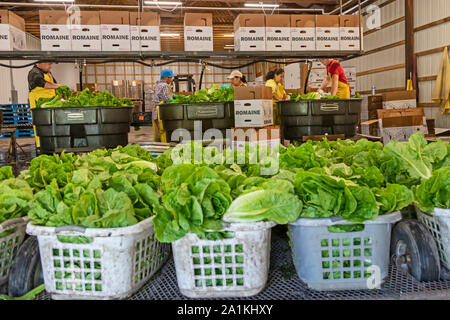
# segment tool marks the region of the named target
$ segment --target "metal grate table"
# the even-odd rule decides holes
[[[229,298],[233,300],[348,300],[383,300],[418,299],[450,299],[450,281],[442,281],[423,283],[419,282],[409,275],[391,265],[388,278],[380,290],[366,291],[347,291],[321,292],[309,289],[298,277],[292,262],[291,253],[287,238],[284,234],[285,230],[276,228],[272,233],[271,256],[271,263],[269,277],[266,289],[256,296],[245,298]],[[183,296],[178,289],[173,258],[170,258],[165,266],[137,293],[130,297],[130,300],[194,300]],[[49,294],[43,293],[37,297],[38,301],[51,299]]]

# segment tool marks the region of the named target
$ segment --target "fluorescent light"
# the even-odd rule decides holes
[[[160,36],[163,37],[176,37],[180,36],[180,34],[172,33],[161,33]]]
[[[223,37],[234,37],[234,34],[224,34]]]
[[[170,5],[177,6],[182,5],[182,2],[163,1],[145,1],[144,4],[149,5]]]
[[[279,6],[279,4],[272,4],[256,3],[245,3],[244,6],[247,7],[255,7],[262,8],[260,7],[273,8],[278,8]]]
[[[76,0],[33,0],[36,2],[73,2]]]
[[[234,45],[225,45],[224,48],[234,48]]]

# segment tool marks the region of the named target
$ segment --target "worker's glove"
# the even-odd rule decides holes
[[[230,87],[229,86],[224,84],[222,84],[221,87],[222,89],[226,89]]]
[[[178,95],[174,94],[172,95],[174,100],[175,99],[176,99]]]

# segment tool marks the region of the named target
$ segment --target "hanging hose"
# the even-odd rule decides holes
[[[206,69],[206,64],[202,63],[202,67],[199,81],[199,90],[201,90],[203,77],[205,69]]]

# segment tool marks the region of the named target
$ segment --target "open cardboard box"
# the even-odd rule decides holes
[[[41,50],[44,51],[72,51],[71,42],[72,44],[71,35],[71,26],[70,22],[69,17],[66,11],[62,10],[39,10],[40,26]]]
[[[251,86],[247,87],[235,87],[234,97],[235,127],[265,127],[273,124],[273,113],[272,90],[270,87],[264,86]]]
[[[239,14],[234,22],[234,37],[235,51],[266,51],[265,26],[265,14]]]
[[[403,141],[407,141],[411,135],[417,132],[423,132],[424,134],[428,134],[427,123],[423,108],[408,108],[404,109],[377,109],[378,119],[366,121],[361,123],[362,126],[378,126],[379,132],[379,137],[383,142],[385,144],[392,140]]]
[[[315,15],[291,15],[291,44],[292,51],[312,51],[316,50],[316,26]]]
[[[290,15],[273,14],[275,15],[267,15],[265,19],[265,23],[266,27],[265,31],[266,35],[266,51],[291,51],[291,36],[290,19]]]
[[[0,46],[1,50],[9,51],[14,50],[26,50],[25,21],[22,17],[21,17],[10,11],[6,10],[0,10]]]
[[[130,12],[130,26],[131,48],[132,51],[161,51],[160,36],[160,17],[159,13],[155,12],[141,12],[140,16],[137,12]]]
[[[72,41],[71,45],[73,51],[101,51],[101,41],[100,20],[100,16],[99,11],[80,11],[79,16],[75,16],[72,20],[71,29],[71,35]]]
[[[184,45],[185,51],[213,51],[213,38],[212,13],[186,13],[184,17]]]
[[[129,11],[100,11],[101,34],[102,36],[102,51],[130,51],[131,49],[130,35],[129,16]]]
[[[396,91],[383,93],[382,96],[383,109],[394,109],[417,108],[417,96],[415,90],[406,90],[402,91]]]

